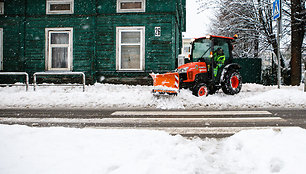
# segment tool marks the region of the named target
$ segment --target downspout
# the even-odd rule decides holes
[[[93,76],[94,81],[97,81],[97,63],[98,65],[97,58],[96,50],[97,44],[97,19],[98,13],[97,9],[98,5],[98,0],[95,0],[95,15],[93,15],[94,17],[94,28],[93,26],[94,30],[93,32],[94,34],[94,38],[93,57],[92,63],[95,64],[91,67],[93,68],[92,71],[91,75]]]
[[[22,67],[23,71],[27,72],[26,71],[26,30],[27,14],[27,0],[25,0],[24,3],[24,10],[23,25],[23,51],[22,56],[23,54],[23,60],[21,62],[23,63],[21,67]]]

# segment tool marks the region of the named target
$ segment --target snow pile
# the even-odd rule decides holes
[[[280,130],[257,130],[243,131],[223,141],[221,146],[220,153],[216,152],[219,156],[217,160],[218,162],[222,163],[221,167],[225,167],[226,171],[231,171],[233,173],[282,173],[286,174],[293,173],[302,173],[305,171],[306,167],[303,163],[306,161],[306,139],[304,139],[306,135],[306,130],[299,128],[287,128]]]
[[[138,108],[181,109],[224,109],[247,108],[269,108],[273,107],[280,108],[306,108],[306,94],[303,90],[303,86],[293,87],[286,87],[282,86],[280,90],[275,86],[265,86],[253,84],[244,84],[242,90],[239,94],[233,96],[225,95],[221,90],[216,94],[205,97],[197,97],[193,96],[191,91],[187,90],[183,90],[176,96],[163,96],[157,97],[151,94],[153,87],[151,86],[134,86],[122,85],[100,84],[96,84],[92,86],[87,86],[86,92],[82,92],[82,87],[39,87],[35,93],[32,87],[30,87],[29,92],[26,92],[24,87],[8,87],[0,88],[1,101],[0,102],[0,108],[56,108],[108,108],[112,107],[129,108]]]
[[[0,173],[10,174],[29,173],[59,173],[71,174],[86,173],[91,174],[95,173],[112,174],[199,174],[209,174],[232,173],[238,174],[253,173],[258,174],[281,173],[285,174],[292,173],[304,173],[306,170],[304,163],[306,160],[306,130],[299,128],[288,128],[281,130],[262,130],[258,131],[252,130],[240,132],[231,137],[221,140],[211,139],[199,140],[201,139],[188,140],[180,136],[171,136],[164,132],[158,131],[134,130],[110,130],[88,129],[62,128],[32,128],[24,126],[16,126],[0,125]]]

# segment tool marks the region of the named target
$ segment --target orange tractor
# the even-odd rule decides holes
[[[226,37],[209,35],[205,37],[194,39],[191,44],[192,47],[190,57],[191,62],[178,67],[175,71],[163,74],[150,74],[154,81],[153,87],[154,85],[153,93],[160,94],[176,94],[183,88],[191,90],[194,95],[199,96],[206,96],[214,93],[221,88],[225,94],[233,95],[240,92],[242,85],[242,78],[238,70],[241,68],[237,63],[233,63],[232,51],[233,47],[232,43],[235,41],[236,37]]]

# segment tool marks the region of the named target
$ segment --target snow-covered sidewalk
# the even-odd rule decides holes
[[[134,86],[122,85],[100,84],[96,84],[91,86],[87,86],[86,92],[82,92],[82,87],[39,87],[35,93],[31,86],[28,93],[26,92],[24,87],[8,87],[0,88],[0,93],[1,97],[0,104],[0,108],[87,108],[108,108],[112,107],[121,108],[136,108],[169,109],[227,109],[250,108],[306,108],[306,94],[303,90],[303,86],[301,85],[297,87],[283,86],[279,89],[275,86],[265,86],[254,84],[244,84],[241,93],[233,96],[225,95],[221,90],[216,94],[201,98],[193,96],[189,90],[181,90],[178,96],[174,96],[154,97],[151,92],[153,86]]]
[[[29,173],[52,174],[76,174],[80,173],[97,174],[178,174],[214,174],[231,173],[240,174],[251,173],[260,174],[279,173],[283,174],[294,173],[304,173],[306,169],[305,163],[306,159],[306,130],[301,128],[292,128],[242,131],[228,138],[222,139],[197,139],[189,140],[179,136],[172,136],[165,132],[145,130],[82,129],[53,127],[54,128],[36,128],[14,125],[0,125],[0,173],[10,174]],[[28,93],[23,87],[10,87],[0,88],[0,109],[7,108],[82,108],[87,109],[122,108],[177,109],[235,109],[258,108],[306,108],[306,95],[302,86],[296,87],[283,87],[279,90],[274,86],[266,86],[251,84],[245,84],[241,93],[233,96],[226,95],[221,92],[207,97],[194,97],[189,90],[184,90],[177,96],[154,97],[151,93],[152,86],[139,86],[97,84],[86,87],[86,92],[82,92],[82,87],[39,87],[35,93],[31,87]]]
[[[244,174],[248,173],[261,174],[277,173],[284,174],[298,174],[305,173],[306,169],[306,130],[299,128],[288,128],[281,130],[251,130],[238,133],[231,137],[219,140],[213,139],[207,139],[203,140],[197,139],[189,140],[179,136],[172,136],[164,132],[158,131],[134,130],[112,130],[90,129],[60,128],[33,128],[24,126],[4,125],[0,125],[0,173],[9,174],[31,174],[35,173],[44,174],[144,174],[220,174],[227,173]]]

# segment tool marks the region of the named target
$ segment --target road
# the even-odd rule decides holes
[[[242,130],[255,129],[265,129],[269,128],[278,129],[285,127],[301,127],[306,129],[306,109],[289,109],[291,110],[281,109],[251,110],[233,110],[229,111],[221,110],[149,110],[142,109],[134,110],[118,110],[112,109],[106,110],[90,109],[92,110],[74,109],[0,109],[0,124],[15,124],[39,127],[45,127],[58,126],[82,128],[113,129],[137,129],[160,130],[166,131],[172,134],[180,134],[189,137],[215,137],[217,138],[226,137]]]

